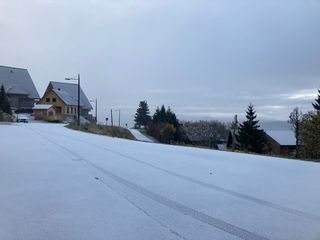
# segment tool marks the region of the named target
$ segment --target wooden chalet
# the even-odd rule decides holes
[[[41,120],[61,122],[62,121],[67,122],[71,122],[77,120],[78,96],[78,86],[77,84],[57,82],[50,82],[43,96],[33,109],[34,113],[35,120]],[[81,121],[92,121],[93,117],[88,113],[93,109],[88,99],[84,93],[81,88],[80,93],[80,109]]]

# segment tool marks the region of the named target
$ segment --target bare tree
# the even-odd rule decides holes
[[[320,161],[320,147],[319,149],[320,143],[320,116],[319,112],[310,112],[308,113],[303,115],[301,123],[299,128],[300,128],[299,132],[300,144],[300,157],[302,157],[306,159],[312,159],[318,161]]]
[[[291,113],[290,113],[288,122],[291,126],[291,127],[295,134],[296,142],[296,156],[294,157],[298,158],[300,154],[299,153],[300,138],[299,134],[300,128],[301,123],[303,114],[302,113],[297,106],[296,109],[295,107]]]
[[[231,125],[232,135],[232,151],[235,151],[236,145],[236,133],[239,127],[238,117],[237,114],[234,117],[234,119]]]
[[[190,141],[198,144],[201,145],[213,147],[214,145],[218,143],[226,140],[228,134],[228,130],[225,124],[221,122],[217,121],[198,121],[194,122],[185,122],[183,125],[183,129],[185,132],[187,136]]]

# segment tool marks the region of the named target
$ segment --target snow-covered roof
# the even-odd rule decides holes
[[[33,109],[35,110],[39,109],[37,110],[45,110],[49,109],[54,105],[48,104],[38,104],[34,106]]]
[[[5,91],[9,94],[18,94],[27,95],[30,99],[35,99],[39,98],[39,95],[31,78],[29,74],[27,69],[18,68],[5,66],[0,66],[0,86],[3,85],[5,89]]]
[[[266,132],[270,137],[276,141],[281,145],[287,146],[291,146],[296,145],[296,140],[294,132],[291,130],[266,130]]]
[[[65,104],[70,105],[78,105],[78,86],[79,85],[70,83],[54,82],[50,82],[48,88],[53,90],[55,94],[57,94]],[[84,109],[92,109],[92,107],[87,97],[84,93],[80,87],[80,106]]]

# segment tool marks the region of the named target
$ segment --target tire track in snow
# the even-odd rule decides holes
[[[154,221],[158,224],[163,228],[169,231],[171,234],[176,236],[184,240],[190,240],[184,236],[158,220],[150,214],[144,209],[131,200],[123,194],[118,191],[109,184],[108,184],[104,181],[100,179],[98,179],[99,181],[116,194],[123,198],[124,199],[145,215]],[[88,165],[90,166],[91,165],[89,161],[85,159],[83,159],[80,155],[61,145],[31,128],[28,129],[31,130],[39,136],[45,139],[61,149],[74,157],[75,158],[71,158],[72,161],[83,161],[85,162],[88,167]],[[91,176],[94,176],[88,171],[86,172]]]
[[[278,210],[284,212],[301,217],[302,217],[317,221],[320,221],[320,216],[285,206],[264,200],[254,197],[228,189],[212,184],[197,180],[193,178],[162,168],[144,161],[124,154],[120,152],[115,151],[106,147],[95,144],[73,137],[66,135],[60,134],[60,135],[79,142],[90,145],[97,148],[102,149],[109,152],[125,158],[131,160],[158,170],[179,178],[202,186],[220,192],[230,195],[234,197],[249,201],[254,203]]]
[[[209,225],[224,232],[228,233],[241,239],[248,240],[270,240],[267,238],[259,235],[242,228],[236,226],[219,219],[213,217],[189,207],[169,199],[149,190],[146,189],[140,186],[121,177],[116,175],[105,169],[83,158],[78,154],[64,146],[60,144],[45,136],[33,129],[28,128],[38,135],[77,158],[77,159],[81,158],[88,166],[97,170],[104,174],[115,181],[119,183],[127,188],[132,190],[158,203],[176,211],[184,215]]]
[[[94,164],[84,159],[85,162],[90,166],[98,170],[112,179],[117,182],[134,191],[163,205],[192,218],[207,224],[218,229],[228,233],[237,237],[241,239],[250,240],[268,240],[268,238],[261,236],[249,231],[226,222],[222,220],[218,219],[196,210],[187,206],[176,202],[144,188],[140,186],[114,174],[109,171]]]
[[[123,194],[118,191],[109,184],[104,181],[100,179],[99,181],[101,182],[105,185],[115,193],[120,196],[136,208],[140,211],[144,213],[146,216],[150,218],[156,222],[162,227],[169,231],[172,234],[184,240],[190,240],[184,236],[171,228],[160,221],[147,212],[147,211],[138,205],[133,201]]]

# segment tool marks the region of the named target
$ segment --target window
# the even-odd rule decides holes
[[[69,107],[65,107],[67,108],[67,114],[69,114]]]
[[[56,98],[52,98],[52,102],[56,102]]]
[[[73,107],[71,107],[71,114],[73,114]]]
[[[56,113],[61,113],[61,107],[56,107]]]
[[[46,98],[46,102],[50,102],[50,98]]]

